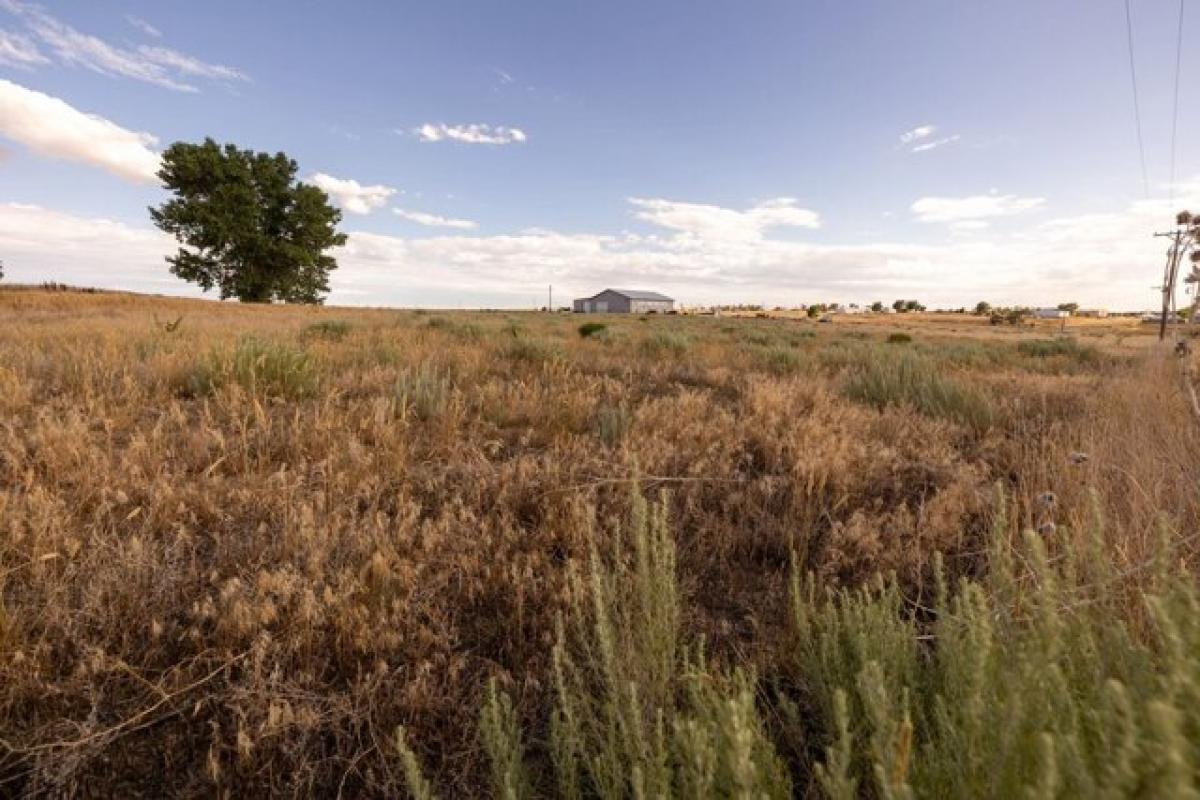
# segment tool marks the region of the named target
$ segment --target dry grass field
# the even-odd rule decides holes
[[[246,306],[139,296],[0,289],[0,794],[35,796],[830,796],[1186,796],[1200,771],[1200,609],[1193,575],[1200,546],[1200,434],[1184,397],[1177,359],[1134,324],[996,330],[969,318],[931,315],[812,321],[721,317],[633,317]]]

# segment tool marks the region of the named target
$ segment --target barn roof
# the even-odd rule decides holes
[[[607,290],[625,297],[631,300],[656,301],[664,301],[673,302],[672,298],[657,292],[642,290],[610,289]]]

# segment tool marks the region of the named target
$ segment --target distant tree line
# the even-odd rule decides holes
[[[1023,320],[1032,315],[1033,309],[1023,306],[994,307],[986,301],[979,301],[974,308],[974,315],[989,317],[990,324],[997,325],[1005,324],[1014,325],[1020,324]],[[1081,305],[1076,302],[1067,302],[1056,305],[1057,309],[1073,315],[1079,311]]]

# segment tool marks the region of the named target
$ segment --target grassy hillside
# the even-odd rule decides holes
[[[0,291],[0,794],[462,796],[802,795],[827,796],[1184,796],[1200,775],[1200,611],[1193,571],[1200,548],[1197,437],[1174,358],[1132,329],[1090,325],[1074,337],[910,318],[823,324],[794,320],[264,308],[128,295]]]

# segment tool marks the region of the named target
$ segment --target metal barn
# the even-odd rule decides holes
[[[607,289],[591,297],[574,300],[573,308],[576,313],[667,313],[674,310],[674,300],[658,292],[638,290]]]

